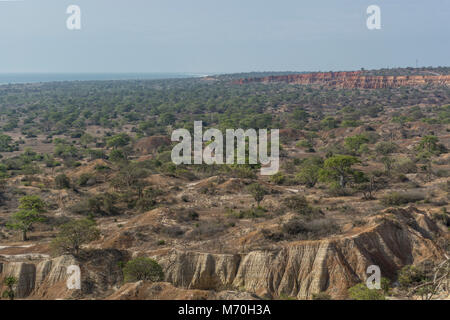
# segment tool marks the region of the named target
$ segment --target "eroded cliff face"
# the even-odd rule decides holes
[[[166,280],[177,286],[193,289],[215,289],[236,288],[262,296],[270,297],[286,295],[304,299],[310,298],[313,293],[326,292],[335,298],[344,298],[349,287],[367,278],[366,270],[369,265],[379,265],[383,277],[394,278],[398,269],[405,265],[416,263],[425,259],[438,260],[443,259],[443,253],[431,239],[431,234],[438,232],[436,225],[421,212],[412,208],[408,210],[402,209],[393,209],[374,226],[349,236],[334,239],[318,241],[304,241],[286,244],[278,249],[270,251],[266,250],[254,251],[244,255],[232,255],[182,252],[175,250],[168,255],[156,257],[166,269]]]
[[[130,257],[126,252],[115,249],[95,250],[81,260],[70,256],[66,256],[27,262],[0,260],[0,281],[9,276],[14,276],[19,280],[16,288],[17,298],[50,299],[85,298],[108,299],[245,299],[256,297],[267,298],[275,298],[282,295],[306,299],[319,292],[326,292],[334,298],[345,298],[349,287],[367,278],[366,271],[369,265],[379,265],[383,277],[394,279],[398,270],[405,265],[413,264],[428,260],[439,261],[444,259],[444,253],[436,244],[433,239],[444,234],[426,213],[411,207],[405,208],[388,209],[380,215],[372,217],[369,225],[339,237],[317,241],[303,241],[280,243],[272,250],[257,250],[240,254],[215,254],[204,252],[193,252],[178,250],[134,253],[154,257],[162,266],[165,273],[165,283],[154,284],[143,282],[124,284],[119,264]],[[66,284],[68,278],[67,267],[74,264],[80,265],[82,273],[82,291],[68,290]]]
[[[71,265],[77,264],[76,260],[71,256],[62,256],[52,259],[33,262],[34,261],[26,262],[7,261],[0,262],[0,280],[3,284],[3,279],[10,276],[17,278],[17,284],[15,288],[15,294],[17,298],[25,298],[34,295],[37,291],[44,299],[46,296],[46,290],[42,288],[53,288],[53,296],[58,296],[58,298],[66,298],[70,294],[65,285],[65,282],[68,276],[66,273],[67,268]],[[64,290],[54,290],[59,286]],[[0,292],[3,289],[0,284]]]
[[[436,76],[432,75],[402,76],[368,76],[358,71],[353,72],[336,72],[320,73],[300,74],[277,76],[273,76],[258,78],[239,79],[233,82],[236,84],[281,82],[292,84],[310,85],[313,84],[352,89],[353,88],[374,89],[385,88],[392,88],[404,86],[443,85],[447,86],[450,85],[450,75],[442,75]]]
[[[15,296],[20,299],[26,298],[35,299],[65,299],[83,296],[86,297],[90,295],[99,296],[106,295],[116,285],[122,283],[122,275],[120,269],[119,262],[125,259],[123,255],[119,250],[109,250],[101,251],[97,250],[92,255],[87,262],[82,259],[78,259],[70,255],[65,255],[51,259],[35,260],[23,262],[17,261],[13,261],[9,258],[0,260],[0,292],[4,291],[3,280],[7,277],[12,276],[16,278],[18,282],[15,288]],[[82,291],[69,290],[67,287],[67,281],[70,275],[67,272],[69,266],[74,265],[81,267],[81,271]]]

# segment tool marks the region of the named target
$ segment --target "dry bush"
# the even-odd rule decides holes
[[[340,228],[337,224],[335,220],[331,219],[322,218],[320,219],[312,220],[308,221],[301,219],[294,219],[286,223],[282,227],[282,231],[286,234],[297,239],[312,240],[320,239],[340,232]]]
[[[214,237],[221,233],[222,232],[226,229],[226,226],[222,224],[216,222],[212,222],[204,221],[198,224],[187,236],[188,239],[202,239]]]
[[[175,218],[178,222],[183,222],[198,221],[199,217],[199,215],[195,210],[191,209],[182,209],[178,211],[174,212]]]
[[[393,191],[395,192],[388,193],[383,196],[381,200],[382,203],[387,206],[397,206],[406,204],[411,203],[413,203],[424,200],[426,197],[424,193],[418,192],[401,192]]]

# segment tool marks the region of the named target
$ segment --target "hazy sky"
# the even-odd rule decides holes
[[[25,72],[186,72],[203,73],[284,70],[311,71],[346,70],[402,66],[415,66],[417,58],[420,66],[450,65],[450,0],[225,0],[40,0],[4,1],[0,2],[0,73]],[[80,5],[82,15],[82,30],[70,32],[66,27],[66,8],[72,4]],[[381,7],[382,30],[369,31],[366,26],[366,8],[373,3]]]

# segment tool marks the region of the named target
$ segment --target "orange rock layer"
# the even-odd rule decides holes
[[[442,85],[446,86],[450,85],[450,75],[439,75],[435,76],[431,75],[403,76],[368,76],[359,71],[353,72],[335,72],[321,73],[299,74],[276,76],[271,76],[259,78],[253,78],[241,79],[234,81],[235,84],[258,83],[285,82],[284,83],[308,85],[313,84],[324,85],[332,87],[349,88],[377,89],[382,88],[392,88],[404,86]]]

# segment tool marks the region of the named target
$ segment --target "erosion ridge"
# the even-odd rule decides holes
[[[348,235],[341,238],[316,241],[302,241],[290,243],[275,250],[258,250],[239,255],[198,253],[189,253],[175,250],[159,259],[166,269],[168,281],[175,285],[192,289],[213,289],[240,288],[248,292],[253,292],[260,296],[269,298],[285,295],[303,299],[311,298],[314,293],[325,292],[336,298],[345,298],[347,288],[366,278],[366,270],[369,265],[378,265],[383,271],[385,277],[394,278],[398,269],[405,265],[418,262],[424,259],[440,259],[444,257],[442,250],[437,247],[431,239],[431,234],[437,233],[437,226],[422,212],[413,207],[406,209],[388,209],[376,224],[353,235]]]
[[[258,78],[250,78],[235,80],[233,84],[262,83],[266,83],[281,82],[285,83],[307,85],[316,84],[349,89],[356,88],[371,89],[392,88],[404,86],[442,85],[448,86],[450,83],[450,75],[422,75],[400,76],[376,76],[366,75],[361,71],[353,71],[351,72],[334,72],[320,73],[298,74],[262,77]]]
[[[81,294],[86,298],[95,292],[96,296],[108,299],[132,299],[136,297],[151,299],[163,296],[181,296],[186,299],[202,296],[216,299],[216,295],[207,294],[207,290],[215,290],[221,297],[236,298],[239,294],[237,290],[267,298],[285,295],[304,299],[309,298],[315,293],[326,292],[336,298],[345,298],[347,288],[364,279],[367,266],[372,264],[379,265],[384,272],[383,276],[393,278],[401,266],[429,259],[442,260],[445,254],[433,243],[432,236],[439,233],[439,229],[424,211],[412,207],[405,209],[388,209],[382,215],[375,217],[372,225],[357,232],[337,238],[314,241],[300,241],[286,244],[274,250],[257,250],[240,254],[215,254],[174,249],[170,251],[137,253],[151,256],[158,260],[166,271],[165,281],[171,284],[162,284],[158,288],[140,283],[123,285],[121,277],[117,271],[117,265],[124,255],[123,251],[112,249],[96,250],[97,260],[86,264],[70,256],[65,256],[33,262],[3,261],[0,265],[0,279],[12,274],[19,280],[17,293],[20,298],[37,298],[41,299],[68,298],[73,294],[64,286],[67,279],[66,268],[76,262],[83,266],[83,283],[90,283],[88,291]]]

